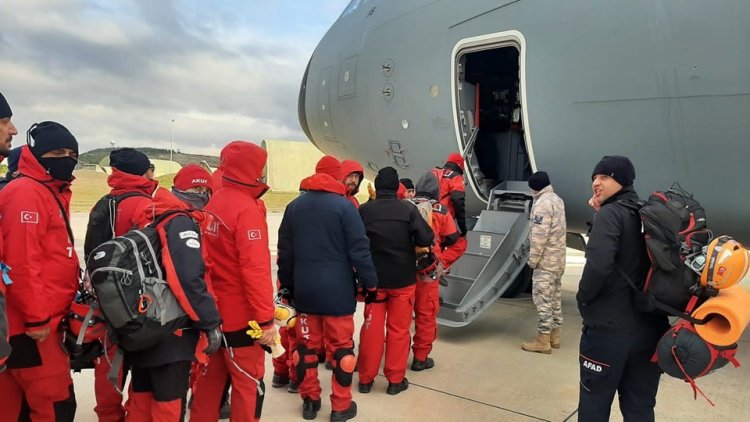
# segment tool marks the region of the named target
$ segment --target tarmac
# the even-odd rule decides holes
[[[534,336],[536,327],[536,311],[529,294],[513,299],[502,299],[490,307],[473,324],[460,328],[440,327],[431,357],[435,359],[435,368],[420,372],[406,371],[410,385],[407,391],[395,396],[386,395],[387,380],[380,373],[370,394],[359,394],[356,390],[356,373],[353,385],[353,396],[358,405],[357,421],[510,421],[576,421],[579,367],[578,355],[581,321],[576,305],[575,294],[585,260],[581,252],[569,250],[566,271],[562,281],[564,324],[562,330],[562,347],[549,355],[523,352],[519,345]],[[735,368],[728,366],[697,380],[698,386],[717,406],[712,406],[699,395],[695,400],[690,385],[680,380],[664,375],[661,379],[656,409],[656,421],[750,421],[750,372],[745,367]],[[270,356],[266,360],[266,383],[268,390],[264,401],[263,421],[287,421],[302,420],[300,395],[269,387],[273,371]],[[93,370],[73,375],[78,405],[76,421],[87,422],[97,420],[94,411]],[[321,365],[319,371],[323,392],[323,403],[317,419],[328,420],[331,408],[328,396],[331,373]],[[71,218],[80,257],[88,215],[77,212]],[[268,214],[269,240],[274,263],[278,228],[282,214]],[[740,343],[737,357],[740,362],[750,362],[750,334],[746,331]],[[358,330],[362,323],[363,308],[361,303],[354,318],[357,326],[354,343],[358,343]],[[610,421],[622,421],[615,398]]]

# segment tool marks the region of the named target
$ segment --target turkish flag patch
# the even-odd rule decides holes
[[[39,215],[37,212],[27,211],[21,211],[21,223],[39,224],[38,223],[39,219]]]
[[[248,236],[249,240],[261,240],[262,238],[261,230],[248,230]]]

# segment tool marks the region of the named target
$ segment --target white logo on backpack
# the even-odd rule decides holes
[[[190,230],[186,231],[184,231],[179,233],[180,240],[181,239],[187,239],[189,238],[198,239],[199,237],[198,233],[194,231]]]
[[[193,238],[186,240],[186,245],[191,248],[195,248],[196,249],[200,248],[200,242],[196,239],[191,239]]]
[[[93,258],[94,260],[98,260],[106,256],[106,252],[102,251],[100,251],[96,253]]]

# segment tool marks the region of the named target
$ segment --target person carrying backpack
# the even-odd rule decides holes
[[[618,392],[621,413],[626,421],[654,421],[654,409],[661,370],[651,359],[660,337],[669,327],[666,316],[641,312],[636,309],[634,299],[635,291],[625,277],[643,283],[650,264],[638,213],[625,203],[639,200],[633,186],[636,171],[630,160],[623,156],[604,156],[592,172],[592,197],[588,203],[597,211],[592,224],[586,249],[586,261],[576,298],[583,321],[583,328],[580,343],[580,357],[579,421],[608,421],[614,396]]]
[[[143,153],[132,148],[120,148],[110,152],[109,160],[113,172],[106,180],[112,190],[95,204],[90,213],[83,253],[86,260],[94,249],[103,243],[115,237],[123,235],[136,225],[143,211],[151,206],[152,196],[158,185],[158,181],[152,180],[153,172],[149,158]],[[105,341],[105,351],[107,358],[97,358],[95,365],[95,388],[96,406],[94,410],[100,422],[116,422],[123,421],[125,417],[122,395],[107,378],[116,348],[111,342]],[[120,386],[125,383],[120,380]]]
[[[128,400],[125,407],[127,421],[183,421],[186,396],[189,388],[191,366],[196,354],[202,352],[210,356],[219,349],[222,337],[219,327],[221,320],[214,297],[209,291],[205,276],[206,266],[203,258],[201,228],[188,212],[189,207],[165,189],[159,189],[155,192],[152,205],[143,211],[139,220],[139,227],[155,226],[162,240],[161,266],[166,273],[167,282],[183,310],[190,318],[183,325],[153,346],[137,351],[125,351],[124,362],[131,372],[131,380]],[[201,331],[206,334],[207,346],[198,346]],[[214,409],[214,420],[217,415],[218,404]]]
[[[79,284],[79,263],[69,222],[70,186],[74,179],[73,171],[77,163],[78,143],[74,136],[61,124],[50,121],[32,125],[27,134],[27,145],[22,147],[19,165],[21,176],[0,191],[0,229],[4,244],[14,246],[3,251],[3,262],[12,268],[12,284],[7,286],[7,312],[10,344],[13,349],[6,363],[7,369],[0,374],[1,420],[17,420],[25,406],[34,421],[73,421],[76,407],[68,356],[62,348],[63,332],[57,328],[69,311]]]
[[[434,360],[429,355],[437,335],[437,316],[440,308],[439,285],[438,279],[443,268],[451,266],[453,261],[446,260],[444,250],[449,252],[456,247],[456,242],[460,236],[453,219],[446,207],[439,202],[439,186],[429,173],[418,180],[415,190],[411,184],[415,197],[409,200],[415,204],[423,216],[428,215],[427,221],[434,233],[435,238],[432,246],[432,250],[441,268],[434,270],[433,274],[418,271],[414,304],[415,328],[412,347],[413,359],[410,370],[421,371],[434,367]],[[402,182],[409,179],[401,179]]]

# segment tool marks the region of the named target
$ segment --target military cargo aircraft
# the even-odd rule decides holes
[[[305,71],[299,98],[299,119],[306,135],[323,152],[361,161],[371,177],[381,167],[394,166],[402,177],[416,178],[445,159],[450,152],[459,151],[465,156],[467,203],[473,229],[468,234],[469,250],[454,266],[443,290],[439,323],[456,327],[468,324],[501,295],[516,295],[527,287],[531,273],[526,269],[531,195],[525,182],[533,171],[546,170],[557,193],[566,201],[570,246],[580,248],[592,211],[588,206],[592,167],[604,155],[617,154],[629,156],[637,169],[636,188],[642,196],[678,183],[705,206],[710,228],[750,242],[750,226],[745,221],[750,210],[744,169],[750,156],[750,1],[732,0],[715,3],[696,0],[664,0],[629,2],[526,0],[353,0],[319,43]]]

